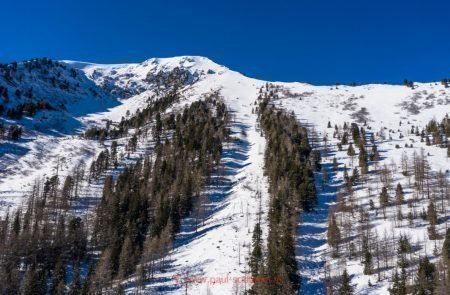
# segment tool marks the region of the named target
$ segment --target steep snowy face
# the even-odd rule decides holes
[[[59,133],[70,133],[81,126],[76,118],[87,114],[104,110],[108,107],[114,106],[118,103],[107,93],[99,87],[80,70],[62,62],[55,61],[45,58],[40,58],[27,61],[0,65],[0,115],[6,123],[16,123],[23,126],[29,131],[35,130],[39,131],[54,130]]]
[[[64,63],[43,58],[16,63],[4,64],[0,65],[0,94],[2,98],[1,104],[6,108],[11,108],[20,104],[47,101],[54,108],[60,110],[65,110],[68,105],[77,103],[85,97],[89,97],[95,99],[103,99],[107,97],[105,93],[98,88],[91,80],[87,78],[83,72]]]

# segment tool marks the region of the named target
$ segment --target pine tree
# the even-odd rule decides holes
[[[402,275],[400,276],[397,270],[396,268],[393,279],[393,283],[391,287],[388,290],[391,295],[405,295],[407,294],[406,285],[406,274],[404,269],[402,269]]]
[[[429,228],[428,226],[428,231],[430,240],[434,240],[438,238],[437,235],[436,227],[437,221],[437,215],[434,203],[432,200],[429,204],[427,211],[427,218],[430,224]]]
[[[156,115],[156,122],[153,131],[153,135],[157,144],[161,143],[160,142],[161,135],[162,131],[162,123],[161,116],[159,112],[157,112]]]
[[[54,268],[52,276],[53,279],[51,293],[54,294],[61,294],[61,288],[64,290],[66,274],[65,269],[64,260],[62,256],[63,255],[60,255]]]
[[[444,261],[448,264],[450,264],[450,229],[447,229],[445,239],[443,244],[442,253]]]
[[[347,151],[347,155],[351,157],[355,156],[356,154],[354,149],[352,143],[350,143]]]
[[[363,271],[365,275],[369,275],[372,274],[373,268],[373,262],[372,255],[369,248],[368,239],[366,238],[364,238],[363,245],[363,261],[364,269]]]
[[[254,228],[252,239],[252,246],[253,248],[250,259],[250,266],[253,277],[257,277],[260,274],[262,266],[262,231],[259,223],[257,223]]]
[[[434,264],[429,261],[428,256],[420,260],[417,274],[415,287],[414,290],[414,294],[421,295],[428,295],[428,294],[432,295],[434,291],[435,287],[435,275],[436,269]]]
[[[368,155],[366,150],[364,146],[364,144],[360,143],[359,148],[360,149],[359,156],[359,165],[361,169],[361,173],[363,174],[367,174],[368,172]],[[361,140],[360,142],[362,142]]]
[[[359,174],[357,167],[354,167],[351,179],[352,185],[354,185],[358,182],[360,177]]]
[[[354,286],[351,285],[351,279],[346,269],[345,268],[341,277],[341,283],[338,292],[339,295],[350,295],[354,294]]]
[[[137,275],[137,279],[136,281],[138,289],[138,291],[142,291],[144,289],[145,285],[146,274],[146,270],[142,262],[141,264],[139,264],[136,271]]]
[[[123,286],[121,284],[117,284],[119,285],[115,288],[115,294],[118,295],[125,295],[125,291]]]
[[[112,261],[111,257],[112,251],[108,247],[102,254],[97,264],[95,269],[95,273],[92,278],[92,284],[90,284],[90,288],[93,288],[93,290],[89,290],[89,292],[100,292],[109,285],[110,281],[111,283],[113,269],[112,268]]]
[[[389,201],[389,195],[387,191],[387,189],[386,187],[382,187],[382,190],[380,194],[380,204],[382,207],[386,207],[388,205]]]
[[[90,264],[87,275],[84,281],[83,282],[81,290],[81,295],[86,295],[90,294],[90,290],[95,290],[93,286],[93,282],[95,274],[95,264]]]
[[[64,183],[63,188],[61,192],[62,205],[64,209],[67,209],[69,200],[71,200],[74,186],[74,180],[72,176],[68,175],[65,180]]]
[[[119,258],[119,269],[118,274],[119,278],[124,279],[130,274],[133,269],[134,261],[133,248],[132,243],[129,237],[127,237],[123,243]]]
[[[337,224],[336,219],[334,214],[331,214],[329,220],[327,236],[327,241],[330,246],[334,248],[333,255],[337,256],[339,251],[339,247],[341,239],[341,236],[339,228]]]
[[[341,143],[340,141],[341,145],[345,145],[348,144],[348,133],[346,132],[344,132],[342,136]],[[344,126],[345,128],[345,125]]]
[[[372,148],[372,152],[370,156],[370,160],[373,161],[378,161],[380,160],[380,156],[376,145],[373,145]]]
[[[334,156],[333,161],[333,170],[335,173],[338,169],[338,163],[336,158]]]
[[[300,279],[298,273],[297,265],[297,261],[295,255],[295,244],[292,235],[291,221],[286,221],[286,225],[284,226],[283,233],[280,244],[280,258],[282,262],[281,267],[281,273],[285,273],[287,277],[289,284],[293,290],[297,290]]]
[[[74,266],[73,275],[69,293],[69,295],[77,295],[81,294],[80,274],[80,263],[81,262],[77,261]]]
[[[400,183],[398,183],[396,189],[396,203],[398,206],[403,204],[404,200],[404,194],[403,189]]]
[[[411,245],[409,241],[409,239],[406,235],[400,234],[399,241],[398,252],[401,254],[410,253],[411,249]]]
[[[358,125],[355,123],[351,123],[351,130],[353,141],[354,141],[356,145],[359,145],[363,143],[360,141],[364,141],[361,135]]]
[[[42,295],[46,294],[46,288],[47,290],[46,281],[46,277],[44,271],[39,269],[36,269],[36,266],[32,265],[27,271],[25,275],[24,282],[24,290],[23,294],[26,295]]]

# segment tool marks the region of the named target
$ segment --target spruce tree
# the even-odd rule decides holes
[[[382,191],[381,191],[379,199],[380,199],[380,206],[383,210],[384,215],[385,213],[385,208],[388,206],[389,202],[389,195],[386,187],[382,187]]]
[[[81,294],[80,274],[80,262],[76,261],[74,266],[72,280],[70,287],[69,295],[77,295]]]
[[[372,148],[372,152],[370,156],[370,160],[373,161],[378,161],[380,160],[380,156],[376,145],[373,145]]]
[[[359,174],[357,167],[354,167],[351,179],[352,185],[354,185],[358,182],[360,177]]]
[[[373,261],[368,242],[368,238],[364,238],[363,245],[363,250],[362,248],[363,254],[363,261],[364,269],[363,271],[365,275],[369,275],[372,274],[373,270]]]
[[[24,290],[23,294],[26,295],[43,295],[47,293],[47,287],[46,276],[44,270],[38,269],[37,270],[36,266],[32,265],[30,269],[28,269],[25,275],[24,282]]]
[[[54,268],[52,275],[53,280],[52,282],[52,286],[51,293],[54,294],[59,293],[61,290],[61,286],[65,287],[65,280],[66,276],[65,267],[65,263],[63,258],[62,255],[60,255]]]
[[[330,246],[333,247],[333,256],[338,256],[340,242],[341,240],[341,236],[339,228],[337,224],[336,219],[334,214],[331,214],[330,218],[329,219],[327,237],[327,241]]]
[[[435,287],[435,275],[436,269],[434,264],[429,261],[428,256],[420,260],[417,274],[415,287],[414,290],[414,294],[421,295],[432,295],[434,291]]]
[[[429,204],[427,211],[427,218],[430,224],[429,228],[428,226],[428,231],[430,240],[434,240],[437,239],[437,233],[436,229],[437,219],[437,215],[434,203],[432,200]]]
[[[127,237],[123,243],[119,258],[119,269],[118,274],[119,278],[124,279],[130,274],[133,269],[134,263],[134,253],[132,243],[129,237]]]
[[[444,241],[442,250],[442,254],[444,261],[448,264],[450,264],[450,229],[447,229],[446,234]]]
[[[400,276],[397,269],[396,268],[393,278],[393,283],[391,286],[388,290],[391,295],[405,295],[407,294],[406,287],[406,276],[405,271],[406,270],[402,269],[402,275]]]
[[[350,143],[347,151],[347,155],[351,157],[355,156],[356,155],[355,151],[353,147],[353,145],[354,144]]]
[[[252,239],[252,245],[253,249],[251,253],[250,262],[250,266],[253,277],[257,277],[260,274],[262,266],[262,231],[259,223],[257,223],[254,228]]]
[[[396,203],[398,206],[403,204],[404,200],[404,194],[403,189],[400,183],[398,183],[396,189]]]
[[[364,146],[365,145],[361,143],[359,146],[360,151],[359,154],[359,165],[361,169],[361,173],[363,174],[367,174],[368,172],[368,155],[366,150]]]
[[[354,294],[354,286],[351,285],[351,279],[346,269],[345,268],[341,277],[341,281],[340,286],[338,292],[339,295],[350,295]]]

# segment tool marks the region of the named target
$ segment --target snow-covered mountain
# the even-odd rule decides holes
[[[396,261],[392,256],[385,272],[379,277],[377,272],[365,275],[361,261],[344,253],[332,258],[330,246],[326,243],[328,218],[331,210],[341,217],[339,225],[343,234],[345,225],[349,236],[341,251],[348,250],[360,231],[358,212],[339,212],[339,198],[348,198],[342,190],[345,174],[344,165],[350,174],[357,165],[356,156],[348,156],[346,143],[340,151],[337,146],[344,132],[344,124],[356,123],[365,129],[367,136],[372,136],[380,154],[380,162],[370,162],[370,170],[386,166],[394,184],[401,183],[405,192],[405,204],[399,205],[405,216],[410,212],[417,214],[426,209],[430,200],[422,199],[412,206],[408,201],[416,198],[409,173],[404,174],[403,159],[417,157],[422,153],[433,173],[443,172],[448,182],[450,163],[446,148],[423,142],[415,131],[425,129],[430,120],[442,121],[450,111],[450,90],[440,83],[416,83],[411,87],[401,85],[321,86],[299,83],[268,82],[249,78],[203,57],[153,58],[137,64],[106,65],[72,61],[54,61],[42,59],[0,66],[0,122],[5,126],[22,126],[21,139],[0,138],[0,212],[4,216],[27,201],[36,179],[44,179],[58,171],[62,176],[70,173],[82,162],[87,166],[106,147],[112,146],[110,138],[100,141],[83,138],[82,133],[91,126],[104,127],[107,121],[115,124],[144,108],[162,93],[172,92],[174,86],[165,84],[169,77],[183,98],[166,111],[175,113],[190,103],[201,99],[217,90],[233,115],[232,132],[238,140],[225,145],[222,160],[227,172],[221,185],[213,185],[203,188],[209,199],[210,214],[200,229],[192,230],[192,219],[186,218],[168,256],[171,263],[164,272],[155,274],[156,279],[146,285],[147,294],[184,294],[187,287],[190,294],[237,294],[249,288],[250,282],[234,283],[226,278],[244,278],[249,276],[247,259],[251,250],[252,232],[262,206],[262,230],[264,238],[268,235],[267,218],[269,199],[267,176],[264,172],[264,154],[266,141],[261,132],[255,108],[257,97],[271,91],[273,106],[294,112],[299,122],[308,128],[313,147],[321,151],[323,170],[315,174],[319,201],[315,211],[302,214],[297,230],[296,245],[297,261],[302,279],[301,294],[325,294],[325,279],[330,276],[339,277],[344,267],[348,270],[358,294],[387,294]],[[352,201],[369,221],[372,235],[385,242],[385,247],[396,247],[381,238],[388,236],[390,243],[402,234],[408,235],[416,250],[410,255],[416,257],[427,255],[437,263],[440,254],[432,250],[442,248],[443,239],[429,240],[425,222],[418,219],[398,221],[399,206],[388,206],[385,217],[375,209],[380,207],[378,199],[381,188],[378,174],[370,173],[354,187]],[[131,153],[124,149],[129,137],[119,140],[119,169],[154,151],[152,142],[139,142],[136,151]],[[83,183],[81,196],[87,200],[73,214],[88,215],[101,196],[101,179],[96,183]],[[437,226],[440,233],[444,234],[450,202],[447,198]],[[126,290],[132,293],[134,284],[130,277]],[[191,278],[190,283],[181,284],[179,278]],[[334,157],[339,169],[332,170]],[[395,187],[388,191],[394,196]],[[411,272],[418,267],[414,263]]]

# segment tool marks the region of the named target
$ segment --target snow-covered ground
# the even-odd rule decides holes
[[[104,65],[67,61],[69,66],[86,75],[87,79],[81,78],[81,87],[95,88],[102,96],[80,99],[73,93],[64,112],[46,111],[31,118],[26,117],[17,122],[25,127],[25,134],[19,142],[0,141],[0,212],[4,214],[8,210],[26,202],[26,197],[36,179],[53,175],[59,162],[59,173],[66,176],[82,159],[88,168],[91,160],[111,142],[100,143],[80,138],[80,131],[92,124],[104,126],[106,119],[116,122],[144,107],[149,99],[160,91],[152,82],[161,74],[177,68],[185,70],[186,84],[182,91],[184,99],[168,111],[175,111],[217,89],[233,115],[232,132],[238,141],[226,145],[222,160],[226,173],[217,172],[213,178],[219,180],[204,188],[204,192],[208,197],[208,214],[203,225],[195,231],[192,217],[183,221],[182,228],[168,257],[170,263],[166,272],[156,274],[157,279],[147,286],[148,293],[184,294],[187,280],[188,294],[232,294],[238,287],[242,292],[249,284],[234,284],[233,279],[249,276],[247,260],[253,228],[258,218],[260,203],[262,208],[262,234],[267,235],[266,215],[268,206],[267,180],[263,173],[265,142],[257,125],[254,103],[264,82],[249,78],[215,63],[204,57],[151,58],[140,64]],[[441,120],[450,110],[450,90],[437,83],[416,83],[415,90],[401,85],[317,86],[301,83],[277,83],[279,98],[274,103],[279,107],[294,112],[301,123],[308,127],[322,153],[323,161],[329,180],[323,184],[321,172],[316,175],[319,202],[315,211],[303,215],[297,231],[297,259],[302,278],[302,294],[324,294],[324,265],[333,265],[336,276],[345,263],[359,294],[386,294],[389,284],[387,278],[377,283],[376,275],[363,276],[360,260],[344,261],[330,258],[326,237],[328,210],[333,204],[343,178],[343,172],[332,173],[332,158],[336,157],[341,167],[353,168],[351,159],[347,155],[346,150],[336,151],[337,139],[333,137],[334,125],[342,126],[344,122],[366,122],[374,134],[382,159],[380,166],[394,159],[397,171],[394,175],[394,183],[401,182],[405,189],[407,199],[411,197],[407,179],[401,175],[400,158],[405,151],[411,160],[414,149],[418,154],[423,147],[433,171],[448,171],[450,163],[445,150],[419,142],[420,138],[410,133],[412,125],[423,128],[430,119]],[[371,215],[373,230],[381,237],[386,230],[391,234],[408,233],[430,256],[435,243],[426,238],[426,227],[415,223],[409,226],[405,220],[401,228],[395,227],[390,220]],[[123,158],[122,165],[151,151],[151,143],[141,143],[136,153],[129,159]],[[355,196],[357,203],[368,207],[367,190],[358,190]],[[84,187],[85,197],[99,197],[85,183]],[[51,123],[39,123],[43,116],[52,117]],[[378,200],[378,191],[373,187],[373,199]],[[323,137],[328,137],[328,149],[324,147]],[[414,148],[404,148],[405,143],[413,144]],[[118,143],[123,148],[127,138]],[[333,128],[326,128],[329,120]],[[79,91],[80,98],[87,92]],[[260,191],[261,201],[256,195]],[[404,215],[408,212],[405,204]],[[368,285],[369,278],[373,286]],[[441,231],[445,224],[440,224]]]
[[[411,163],[414,153],[419,156],[422,149],[435,179],[440,170],[450,179],[450,160],[447,156],[447,149],[434,146],[427,146],[419,137],[410,133],[413,125],[422,130],[432,118],[440,122],[450,111],[450,91],[439,83],[416,83],[416,89],[392,85],[367,85],[355,87],[346,86],[332,87],[276,83],[285,89],[275,103],[279,107],[294,111],[300,122],[309,128],[310,132],[318,135],[319,141],[317,145],[322,151],[323,161],[329,180],[323,185],[320,173],[316,173],[319,203],[315,212],[304,214],[298,230],[298,261],[304,284],[300,294],[324,294],[325,260],[332,275],[339,276],[346,266],[358,294],[386,294],[396,265],[395,256],[390,263],[392,268],[383,274],[379,283],[377,274],[364,275],[361,261],[356,257],[351,260],[346,260],[346,255],[336,258],[330,258],[330,249],[326,242],[327,210],[336,200],[336,193],[342,185],[344,175],[342,168],[346,165],[350,176],[353,168],[358,166],[358,154],[352,160],[347,154],[347,145],[339,152],[336,145],[340,140],[332,137],[337,124],[341,131],[344,123],[357,122],[361,128],[367,120],[366,132],[373,133],[381,158],[379,168],[386,164],[392,171],[393,187],[389,190],[391,206],[387,209],[385,220],[381,214],[369,209],[370,198],[378,208],[379,194],[382,186],[379,182],[379,175],[369,173],[366,184],[355,187],[354,202],[368,212],[372,235],[377,236],[380,241],[388,235],[389,242],[385,246],[391,248],[394,256],[400,234],[407,235],[414,246],[418,249],[412,256],[417,259],[426,255],[433,258],[433,248],[442,249],[443,240],[429,240],[426,223],[418,217],[413,224],[407,224],[406,215],[411,211],[406,204],[401,206],[405,220],[396,222],[395,189],[397,183],[401,183],[405,192],[405,202],[413,198],[413,189],[409,178],[402,175],[401,162],[402,154],[406,154]],[[345,215],[353,223],[352,234],[357,235],[359,214],[355,213],[354,217]],[[331,170],[333,156],[337,159],[340,169],[336,174]],[[415,210],[419,213],[427,208],[429,200],[423,200]],[[447,226],[446,221],[439,224],[438,231],[443,235]],[[324,137],[327,137],[329,155],[324,154]],[[448,202],[443,213],[438,212],[440,217],[448,216]],[[358,123],[358,114],[363,114],[363,118]],[[405,144],[412,144],[414,148],[405,148]],[[370,163],[369,170],[374,171],[374,164]],[[409,271],[416,272],[417,265]],[[326,128],[329,121],[333,128]],[[413,169],[409,163],[410,174]],[[359,149],[354,145],[357,154]],[[370,150],[371,144],[366,149]]]

